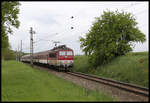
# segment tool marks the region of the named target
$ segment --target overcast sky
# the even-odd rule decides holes
[[[20,2],[21,4],[20,9],[19,20],[21,23],[19,29],[12,29],[14,30],[14,34],[13,35],[9,35],[9,41],[13,50],[15,50],[19,47],[20,49],[20,43],[22,39],[23,44],[22,51],[25,52],[30,52],[30,32],[29,34],[30,27],[33,27],[33,30],[37,33],[33,35],[34,47],[34,52],[38,52],[51,49],[55,46],[54,45],[53,41],[60,41],[59,45],[64,44],[73,49],[75,54],[83,54],[82,49],[81,51],[80,46],[79,37],[82,36],[84,37],[86,33],[87,33],[96,17],[98,17],[102,15],[103,11],[110,10],[110,11],[114,11],[118,9],[120,11],[126,11],[131,13],[135,15],[136,21],[138,22],[138,26],[141,31],[146,35],[146,42],[142,43],[135,43],[135,48],[132,50],[135,52],[148,51],[148,45],[149,40],[148,35],[149,37],[148,30],[148,25],[149,21],[148,16],[148,2],[131,2],[127,1],[129,2]],[[75,18],[71,19],[71,17],[72,16]],[[75,27],[72,30],[71,27]]]

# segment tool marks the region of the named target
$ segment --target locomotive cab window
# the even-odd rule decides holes
[[[65,51],[60,51],[59,54],[60,56],[64,56],[66,54]]]
[[[72,51],[67,51],[67,55],[72,55]]]
[[[49,56],[51,58],[55,58],[56,56],[56,54],[54,53],[50,53]]]

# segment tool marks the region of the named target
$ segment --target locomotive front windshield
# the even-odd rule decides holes
[[[69,55],[73,55],[72,51],[60,51],[59,54],[60,56]]]
[[[72,51],[67,51],[67,55],[72,55]]]

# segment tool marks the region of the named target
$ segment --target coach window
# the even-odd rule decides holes
[[[66,52],[64,51],[60,51],[59,54],[60,56],[64,56]]]
[[[56,54],[54,53],[50,53],[49,56],[51,58],[55,58],[56,56]]]
[[[67,55],[72,55],[72,51],[67,51]]]

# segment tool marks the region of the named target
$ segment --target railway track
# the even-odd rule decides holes
[[[113,87],[117,88],[121,90],[127,91],[131,93],[135,93],[133,94],[137,95],[147,98],[148,101],[149,97],[149,88],[142,87],[132,84],[122,82],[114,80],[104,78],[93,75],[91,75],[79,72],[62,72],[64,73],[75,76],[86,79],[92,81],[100,83]],[[55,71],[52,69],[47,68],[49,67],[38,65],[35,66],[40,67],[47,69],[47,70],[51,70]]]
[[[78,72],[65,72],[68,74],[80,77],[86,79],[101,83],[105,84],[106,85],[112,86],[120,89],[123,90],[133,93],[137,95],[141,95],[145,97],[149,97],[149,89],[144,87],[141,87],[136,85],[125,83],[119,81],[103,78],[92,75],[82,73]]]

